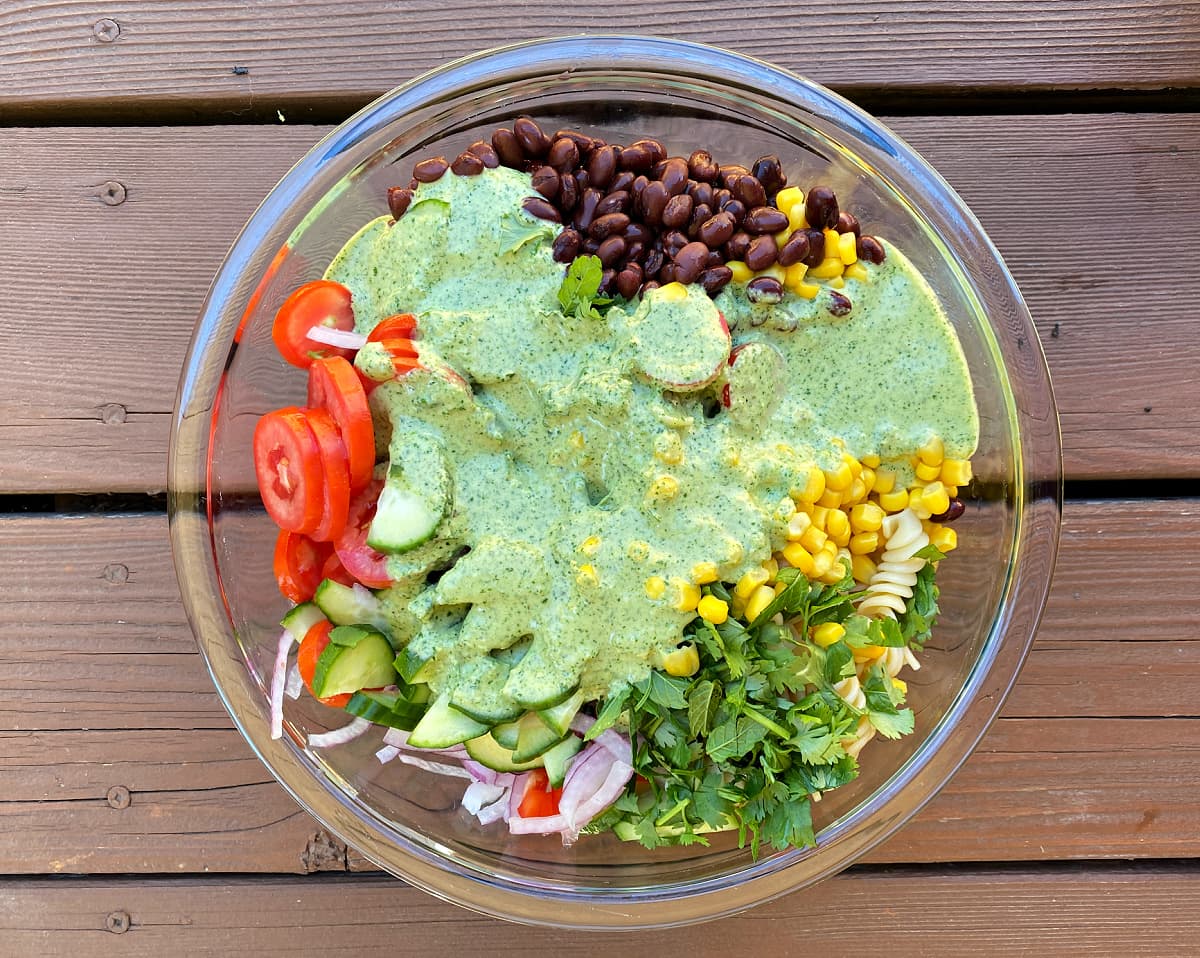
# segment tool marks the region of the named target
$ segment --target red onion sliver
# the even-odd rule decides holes
[[[476,815],[481,824],[486,825],[503,820],[506,816],[508,803],[507,798],[507,794],[498,801],[479,810]]]
[[[400,751],[396,756],[400,762],[414,766],[433,773],[445,776],[471,779],[470,774],[461,767],[422,759]]]
[[[531,777],[529,772],[516,775],[510,791],[507,816],[511,825],[512,821],[519,818],[519,807],[529,786]]]
[[[366,718],[357,717],[343,728],[308,736],[308,747],[330,747],[346,743],[360,736],[373,726]]]
[[[574,821],[576,809],[583,803],[590,799],[603,785],[616,761],[608,751],[601,747],[591,747],[582,759],[573,765],[564,783],[562,795],[559,804],[559,811],[569,820]]]
[[[461,745],[457,745],[444,749],[424,749],[410,745],[408,741],[410,733],[404,730],[395,728],[388,728],[383,737],[385,743],[401,749],[408,749],[430,753],[441,754],[457,758],[462,758],[467,754],[465,748]]]
[[[476,781],[469,785],[464,792],[461,803],[463,808],[473,815],[477,815],[483,807],[497,803],[505,794],[504,788]]]
[[[353,331],[347,331],[319,325],[310,328],[307,333],[307,338],[313,341],[340,348],[356,351],[362,348],[367,341],[366,336]]]
[[[596,816],[613,804],[624,792],[626,786],[633,774],[633,767],[623,762],[615,761],[611,767],[608,776],[597,791],[576,808],[572,817],[572,824],[575,830],[583,828]]]
[[[272,673],[270,693],[270,739],[278,739],[282,737],[282,721],[283,699],[288,656],[295,640],[291,633],[285,629],[279,638],[276,657]]]
[[[385,745],[376,751],[375,756],[381,764],[385,764],[393,759],[400,753],[399,749],[389,745]]]
[[[561,814],[557,815],[525,818],[518,816],[510,816],[508,824],[511,834],[549,834],[558,833],[563,834],[565,844],[567,835],[571,830],[566,818]]]
[[[578,712],[572,719],[569,727],[574,731],[582,735],[588,731],[596,721],[593,717]]]
[[[632,764],[632,747],[629,740],[612,729],[608,729],[599,734],[594,741],[605,748],[618,760],[626,764]]]
[[[300,695],[303,688],[303,679],[299,670],[298,662],[294,662],[288,671],[284,692],[287,697],[293,700],[297,699]]]

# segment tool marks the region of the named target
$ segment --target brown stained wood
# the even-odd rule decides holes
[[[325,834],[278,787],[230,725],[191,640],[170,569],[164,518],[155,516],[4,518],[0,523],[0,578],[6,585],[0,610],[0,874],[225,871],[298,872],[366,866]],[[878,862],[1010,860],[1110,857],[1192,857],[1200,827],[1200,747],[1195,730],[1194,690],[1200,677],[1200,638],[1194,624],[1200,565],[1185,560],[1200,548],[1200,508],[1195,500],[1147,502],[1068,503],[1059,566],[1043,626],[1005,713],[948,788],[871,859]]]
[[[702,18],[683,0],[646,5],[631,22],[628,7],[611,1],[572,8],[568,22],[560,5],[538,0],[513,5],[483,4],[466,17],[448,16],[445,6],[426,0],[398,5],[375,0],[348,5],[328,0],[247,5],[227,0],[192,3],[130,0],[108,9],[80,0],[8,3],[0,14],[0,117],[10,124],[25,118],[152,115],[158,120],[249,116],[274,119],[276,109],[297,123],[312,109],[348,111],[418,73],[490,46],[562,33],[638,32],[729,46],[847,91],[976,91],[1118,89],[1152,90],[1200,85],[1200,25],[1192,2],[1070,0],[1049,6],[1027,0],[949,5],[902,0],[877,9],[827,2],[773,3],[753,8],[728,0],[707,4]]]
[[[13,879],[0,882],[0,934],[13,955],[77,958],[103,954],[134,958],[160,958],[164,955],[221,956],[235,954],[322,958],[331,953],[386,951],[400,958],[481,954],[511,956],[560,954],[565,944],[573,958],[604,958],[636,940],[636,952],[667,956],[749,954],[885,954],[899,958],[969,954],[983,958],[1028,954],[1089,958],[1098,954],[1152,957],[1193,954],[1199,917],[1200,877],[1191,866],[1164,865],[1154,869],[1116,864],[1061,868],[853,869],[820,885],[711,924],[625,935],[522,927],[478,916],[382,876],[328,877],[67,879],[31,884]]]
[[[325,131],[314,127],[229,127],[223,128],[0,130],[5,165],[0,172],[0,258],[17,278],[0,305],[0,355],[7,373],[0,382],[0,492],[162,490],[169,423],[180,363],[209,282],[229,244],[271,184]],[[1104,229],[1096,198],[1119,195],[1126,221],[1145,224],[1145,235],[1166,235],[1177,249],[1200,248],[1200,115],[899,119],[893,125],[936,163],[976,209],[1025,291],[1050,361],[1062,415],[1068,478],[1163,478],[1200,476],[1200,380],[1193,373],[1200,359],[1192,312],[1179,291],[1200,286],[1200,259],[1183,255],[1137,279],[1129,270],[1115,268],[1108,245],[1090,240]],[[1054,221],[1031,225],[1028,211],[1045,203],[1053,198]],[[107,206],[108,184],[121,184],[125,201]],[[64,361],[66,349],[89,362]]]

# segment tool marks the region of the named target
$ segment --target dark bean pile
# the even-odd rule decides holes
[[[824,228],[856,234],[857,257],[879,265],[886,255],[878,238],[863,235],[856,216],[840,209],[832,188],[812,186],[805,199],[806,228],[792,231],[780,246],[775,237],[790,226],[788,216],[773,203],[788,181],[777,156],[762,156],[750,167],[719,164],[707,150],[695,150],[689,157],[669,156],[660,141],[644,138],[624,147],[572,130],[561,130],[549,137],[533,119],[523,117],[493,133],[490,141],[478,140],[451,162],[440,156],[417,161],[409,187],[388,190],[389,209],[397,219],[407,210],[417,184],[435,181],[448,171],[467,177],[501,165],[530,173],[536,195],[526,200],[523,207],[534,216],[564,225],[553,244],[554,259],[567,264],[580,255],[596,255],[604,267],[601,291],[631,299],[642,292],[670,282],[699,283],[713,296],[734,278],[727,261],[741,261],[754,272],[801,263],[816,267],[826,257]],[[784,287],[775,277],[757,276],[747,283],[747,295],[753,302],[776,303],[783,299]],[[844,294],[832,290],[829,310],[838,316],[848,314],[852,304]]]

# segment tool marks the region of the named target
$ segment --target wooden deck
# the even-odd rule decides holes
[[[1017,688],[975,755],[939,797],[863,864],[813,890],[709,926],[638,936],[637,946],[665,954],[722,955],[739,946],[786,954],[1195,955],[1200,919],[1200,632],[1200,169],[1200,2],[973,2],[958,13],[934,2],[711,4],[605,2],[569,11],[546,2],[479,3],[450,17],[434,3],[127,0],[107,8],[83,0],[11,1],[0,8],[0,260],[10,277],[0,301],[0,941],[0,956],[322,955],[358,947],[429,956],[479,953],[603,955],[628,938],[550,933],[484,920],[375,873],[295,806],[233,729],[204,669],[177,597],[162,507],[169,421],[180,363],[209,280],[237,231],[272,184],[333,123],[407,76],[484,46],[551,33],[631,29],[717,43],[803,72],[878,111],[959,189],[994,238],[1028,299],[1053,375],[1062,418],[1067,486],[1062,552],[1046,617]]]

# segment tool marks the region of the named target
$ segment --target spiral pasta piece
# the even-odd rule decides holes
[[[920,520],[912,509],[907,508],[899,513],[884,518],[881,530],[885,538],[886,548],[859,601],[858,612],[866,616],[895,618],[905,611],[905,599],[912,597],[918,573],[925,564],[925,560],[914,555],[929,543],[929,537],[924,531]]]

